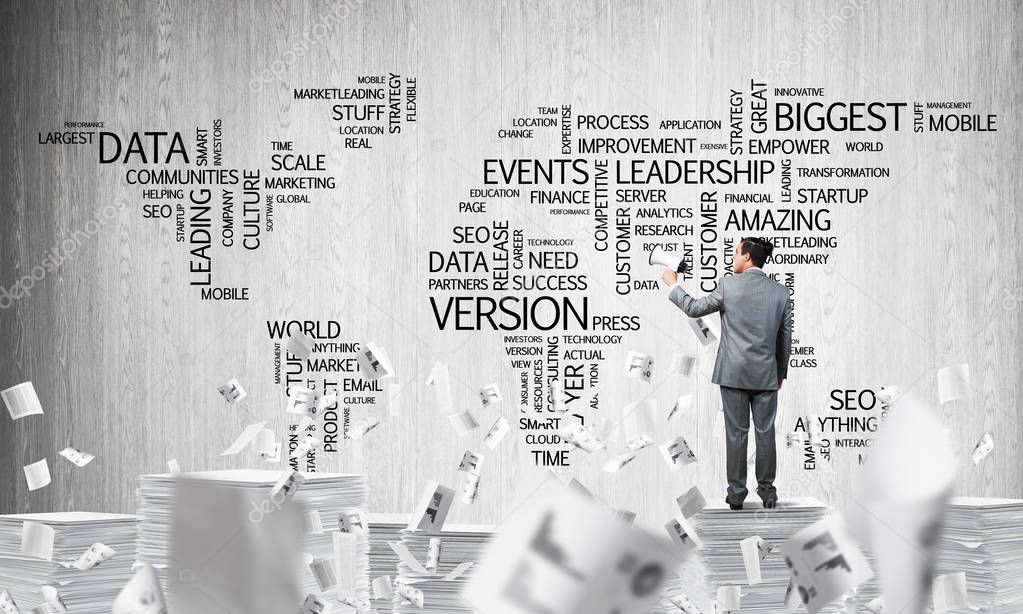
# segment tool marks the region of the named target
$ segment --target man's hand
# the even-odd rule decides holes
[[[784,379],[780,379],[778,383],[778,390],[782,390],[781,389],[785,380]]]
[[[669,286],[673,286],[677,283],[678,279],[677,273],[669,269],[665,269],[660,278]]]

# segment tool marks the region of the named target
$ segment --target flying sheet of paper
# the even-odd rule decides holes
[[[834,514],[801,530],[780,546],[791,572],[796,592],[810,614],[815,614],[828,603],[872,577],[873,573],[865,557],[847,532],[840,515]]]
[[[48,608],[48,614],[51,612],[59,614],[70,614],[67,606],[57,587],[50,585],[42,585],[41,591],[45,604]]]
[[[492,614],[522,614],[528,612],[555,614],[644,614],[661,594],[665,580],[679,562],[666,549],[669,544],[617,519],[614,513],[554,479],[548,479],[500,525],[462,594],[476,611]]]
[[[467,410],[466,411],[449,415],[449,420],[454,429],[459,436],[464,436],[479,427],[479,423],[471,412]]]
[[[329,408],[333,408],[336,409],[338,400],[337,394],[324,394],[317,397],[316,406],[316,413],[319,415]]]
[[[118,595],[113,604],[112,614],[166,614],[167,610],[165,600],[155,571],[150,564],[142,564],[137,570],[133,578],[125,586]]]
[[[400,578],[396,578],[394,586],[395,593],[401,598],[411,603],[421,609],[425,606],[425,597],[423,592]]]
[[[55,532],[52,526],[43,523],[31,521],[23,521],[21,535],[21,553],[26,556],[48,560],[52,560]]]
[[[636,378],[649,383],[652,377],[652,372],[654,361],[653,357],[645,353],[634,351],[629,351],[626,356],[623,374],[628,377]]]
[[[316,558],[308,566],[321,592],[326,592],[337,586],[338,582],[333,563],[330,559],[324,558]]]
[[[602,465],[602,470],[609,473],[617,473],[634,460],[638,456],[638,452],[630,451],[611,458]]]
[[[489,429],[483,440],[484,445],[491,449],[495,449],[500,442],[511,429],[511,424],[504,416],[500,416]]]
[[[994,445],[993,438],[990,433],[985,433],[975,446],[971,454],[971,458],[974,465],[978,465],[993,451]]]
[[[675,416],[684,414],[691,408],[693,401],[693,397],[690,393],[679,397],[674,404],[667,418],[669,421]]]
[[[616,512],[617,517],[628,524],[633,524],[636,517],[636,513],[630,510],[624,509],[617,509]]]
[[[322,444],[322,440],[311,435],[306,435],[297,445],[293,455],[298,458],[302,458],[318,448]]]
[[[377,416],[369,414],[360,419],[353,422],[350,430],[349,435],[352,440],[360,440],[366,437],[366,435],[381,424],[380,420]]]
[[[669,521],[665,524],[665,528],[671,539],[683,554],[687,555],[695,549],[702,548],[702,541],[697,534],[694,529],[685,516],[679,515]]]
[[[392,599],[394,594],[393,589],[392,580],[390,576],[384,575],[386,576],[380,576],[372,580],[373,599]]]
[[[933,594],[934,614],[942,614],[963,609],[971,609],[968,599],[965,571],[936,576],[933,582]]]
[[[5,614],[21,614],[20,609],[15,601],[8,592],[7,590],[0,590],[0,613]]]
[[[253,442],[253,446],[257,454],[264,459],[274,456],[277,446],[275,435],[271,429],[263,428],[257,434]]]
[[[66,447],[58,453],[78,467],[83,467],[95,459],[94,455],[84,452],[72,447]]]
[[[440,562],[442,543],[441,539],[437,537],[432,537],[429,540],[427,557],[425,567],[430,573],[436,573],[438,567]]]
[[[341,597],[354,597],[357,580],[357,557],[359,536],[354,533],[346,533],[338,531],[332,534],[337,576],[337,594]]]
[[[259,434],[264,428],[266,422],[259,422],[247,425],[242,432],[226,450],[220,456],[231,456],[236,455],[242,451],[254,441]]]
[[[420,501],[410,519],[407,529],[414,530],[421,530],[431,532],[440,532],[454,499],[454,492],[451,488],[441,485],[434,481],[429,481],[425,486]]]
[[[762,576],[760,564],[769,551],[764,541],[759,535],[755,535],[740,541],[740,549],[742,553],[745,568],[749,585],[756,585],[762,582]]]
[[[706,500],[697,486],[694,486],[677,498],[676,502],[684,518],[690,519],[706,507]]]
[[[168,462],[168,469],[170,473],[175,474],[181,472],[181,468],[179,462],[175,459],[169,459]]]
[[[718,339],[714,333],[709,327],[703,318],[687,318],[688,322],[691,328],[703,346],[708,346],[714,343]]]
[[[302,604],[299,610],[299,614],[328,614],[332,611],[332,606],[329,601],[315,594],[308,594]]]
[[[470,450],[466,450],[463,455],[458,467],[458,472],[465,472],[475,474],[479,474],[481,470],[481,466],[485,458],[482,454]]]
[[[882,614],[884,610],[883,611],[883,606],[882,597],[878,596],[866,604],[865,607],[872,614]]]
[[[901,388],[896,385],[889,385],[881,388],[881,390],[875,395],[877,400],[881,403],[882,407],[890,407],[894,402],[902,393]]]
[[[503,399],[497,383],[491,383],[479,390],[479,395],[483,407],[487,407],[491,405],[502,403]]]
[[[51,478],[48,466],[47,459],[44,458],[22,468],[25,476],[29,491],[33,491],[44,487],[51,483]]]
[[[314,418],[322,412],[323,407],[321,404],[322,397],[318,392],[307,387],[294,385],[288,388],[288,393],[286,409],[287,413],[299,415],[305,417]]]
[[[938,392],[939,402],[943,404],[952,401],[965,398],[969,395],[970,383],[970,373],[968,364],[959,364],[943,368],[937,372],[937,376]]]
[[[479,488],[481,478],[480,474],[462,473],[460,493],[460,500],[466,504],[474,504],[478,496]]]
[[[352,596],[348,596],[344,597],[339,597],[338,599],[342,605],[347,606],[343,614],[359,614],[372,613],[373,611],[372,605],[369,600]]]
[[[426,385],[434,392],[434,405],[441,414],[448,415],[455,412],[451,390],[450,376],[447,364],[442,362],[438,362],[432,367],[431,372],[426,381]]]
[[[272,488],[270,494],[271,500],[277,503],[282,503],[293,497],[305,479],[299,472],[289,468],[283,472]]]
[[[700,609],[688,596],[683,593],[678,593],[668,597],[669,601],[683,613],[681,614],[703,614]]]
[[[564,442],[589,453],[602,449],[607,445],[598,438],[580,422],[573,420],[564,424],[559,430],[559,434]]]
[[[676,471],[679,467],[697,462],[694,453],[684,438],[680,436],[659,446],[661,454],[672,471]]]
[[[314,340],[302,331],[297,331],[289,337],[286,346],[287,351],[302,360],[308,359],[312,352],[314,344]]]
[[[369,342],[364,345],[356,355],[357,361],[364,376],[370,380],[375,380],[393,376],[395,372],[389,358],[384,349],[380,347],[373,342]]]
[[[716,592],[715,607],[715,613],[722,614],[740,610],[740,586],[727,585],[725,586],[719,586]]]
[[[687,377],[691,374],[696,361],[696,356],[692,354],[674,353],[669,368],[669,375],[677,377]]]
[[[355,510],[345,510],[339,514],[339,530],[348,533],[367,533],[367,527],[366,522],[363,516],[361,510],[353,509]]]
[[[236,378],[233,378],[226,383],[217,388],[218,392],[222,395],[229,404],[234,404],[240,401],[246,397],[247,393],[240,383]]]
[[[637,450],[644,446],[635,445],[637,441],[647,441],[652,444],[656,435],[663,429],[659,419],[656,399],[648,398],[640,401],[627,404],[622,410],[624,438],[628,447]]]
[[[116,554],[115,550],[101,543],[98,542],[91,545],[90,548],[83,552],[73,566],[82,571],[93,568],[112,557]]]
[[[0,394],[13,420],[17,420],[26,416],[39,414],[43,414],[42,407],[33,385],[30,381],[3,390]]]
[[[399,542],[388,541],[387,544],[398,557],[400,561],[416,573],[427,575],[431,573],[429,569],[417,560],[413,554],[409,551],[407,547]]]
[[[476,562],[470,561],[460,563],[447,574],[440,579],[443,581],[453,581],[457,579],[475,565]]]

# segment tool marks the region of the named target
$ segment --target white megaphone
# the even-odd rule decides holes
[[[685,273],[688,268],[687,263],[678,256],[661,248],[655,248],[649,254],[648,261],[651,266],[662,266],[670,269],[677,273]]]

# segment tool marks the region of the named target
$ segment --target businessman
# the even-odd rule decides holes
[[[725,420],[728,487],[726,501],[733,510],[740,510],[747,495],[747,444],[751,413],[755,432],[757,492],[766,508],[774,508],[778,500],[774,483],[776,471],[775,422],[778,392],[786,378],[791,342],[792,312],[787,289],[766,275],[762,268],[773,251],[773,245],[765,238],[750,237],[741,239],[734,252],[733,275],[722,278],[713,293],[695,300],[683,288],[675,271],[666,268],[661,279],[671,287],[669,299],[692,319],[720,311],[721,334],[712,380],[720,386]]]

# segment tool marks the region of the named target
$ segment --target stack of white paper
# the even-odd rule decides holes
[[[123,587],[133,577],[132,568],[136,555],[136,516],[85,512],[65,512],[0,516],[0,590],[7,590],[22,612],[30,612],[46,603],[41,586],[52,586],[70,612],[77,614],[109,614],[115,599]]]
[[[711,600],[721,586],[738,586],[741,599],[739,612],[751,612],[776,613],[785,611],[784,602],[791,574],[778,547],[796,533],[828,515],[829,507],[814,498],[781,499],[775,509],[764,509],[760,501],[754,497],[745,501],[743,510],[732,510],[723,502],[711,503],[693,517],[693,527],[703,546],[697,552],[706,572],[704,586]],[[764,541],[765,549],[769,551],[759,563],[761,581],[756,584],[750,584],[740,542],[757,535]],[[839,612],[843,602],[837,599],[819,612]]]
[[[966,576],[967,599],[974,612],[999,613],[1023,611],[1023,500],[973,497],[956,497],[951,500],[946,509],[945,526],[939,550],[939,559],[935,569],[935,576],[964,572]],[[971,612],[968,608],[948,610],[954,612]]]
[[[397,568],[398,572],[397,583],[411,587],[410,595],[421,591],[423,604],[422,609],[408,599],[401,597],[396,589],[394,611],[398,614],[470,614],[475,611],[472,605],[463,599],[461,592],[473,574],[475,563],[480,561],[491,537],[492,527],[488,525],[456,525],[446,524],[441,532],[403,530],[400,543],[415,560],[400,560]],[[430,563],[429,556],[431,538],[440,540],[440,551],[435,572],[424,568]]]
[[[409,514],[386,514],[374,513],[369,516],[369,576],[371,583],[382,577],[388,579],[377,581],[392,584],[397,575],[399,557],[389,544],[401,542],[402,533],[407,527],[409,519]],[[393,611],[394,600],[390,598],[383,597],[373,599],[372,604],[374,610],[379,614],[388,614]]]
[[[167,588],[175,582],[186,583],[194,580],[189,576],[199,572],[188,569],[176,569],[170,557],[175,498],[175,478],[205,481],[239,491],[249,504],[245,506],[245,519],[255,526],[293,502],[306,519],[308,529],[299,549],[305,556],[296,571],[303,592],[317,594],[327,599],[336,610],[341,608],[341,599],[370,599],[369,573],[369,542],[366,530],[356,527],[350,531],[355,535],[354,561],[340,561],[335,556],[334,537],[340,530],[340,519],[343,514],[355,518],[364,517],[368,494],[366,478],[360,474],[316,473],[299,473],[303,480],[293,494],[272,496],[271,492],[283,473],[278,470],[225,470],[177,474],[140,475],[137,494],[139,521],[139,560],[153,565],[169,598],[173,601],[172,591]],[[312,560],[329,560],[335,574],[341,578],[352,575],[354,595],[344,586],[322,590],[308,563]],[[351,570],[336,568],[341,564],[353,566]],[[319,520],[319,527],[314,527],[315,520]]]

